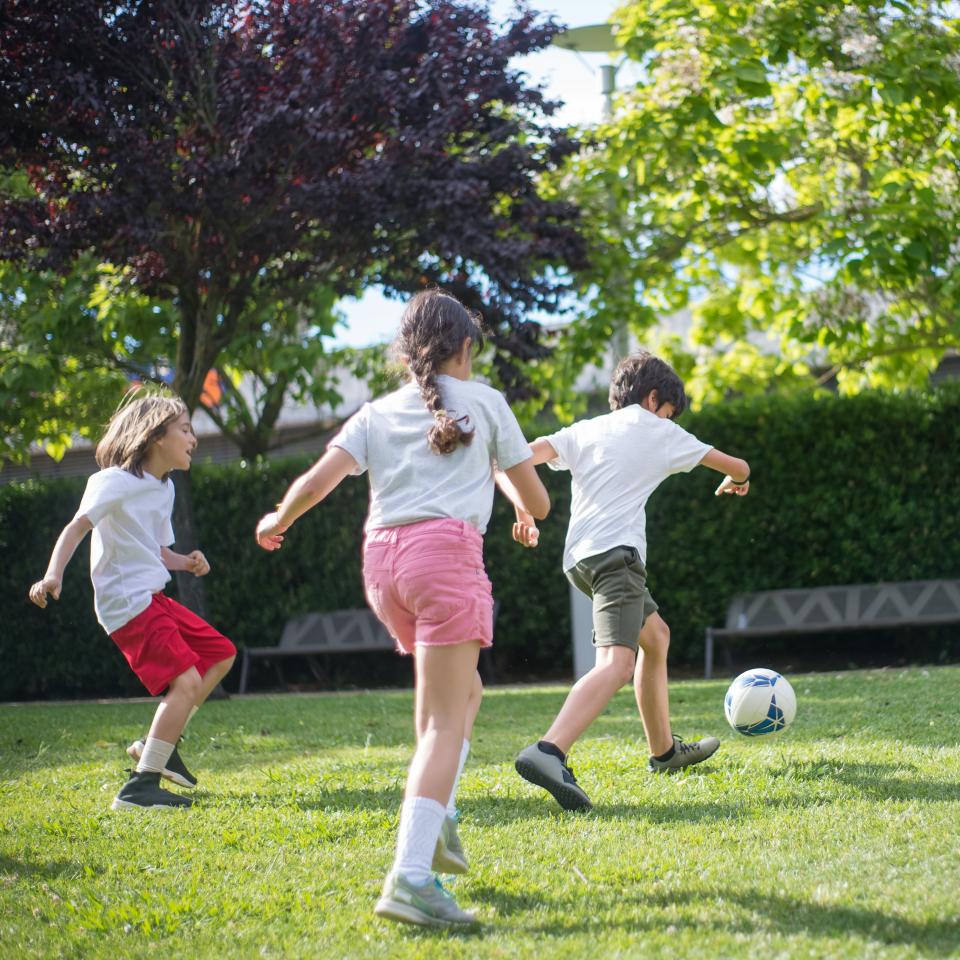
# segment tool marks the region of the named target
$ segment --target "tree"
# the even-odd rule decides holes
[[[537,178],[575,149],[573,142],[541,125],[540,112],[551,108],[509,65],[510,58],[547,44],[555,28],[524,11],[498,32],[483,5],[409,0],[346,0],[320,3],[224,2],[177,0],[107,3],[100,0],[13,0],[5,5],[0,45],[0,167],[27,170],[34,190],[32,197],[6,196],[0,206],[0,258],[62,272],[83,252],[125,269],[141,292],[174,305],[178,316],[172,387],[195,408],[208,372],[228,345],[256,331],[265,290],[294,309],[313,282],[343,294],[375,281],[392,291],[410,290],[431,279],[461,283],[490,305],[499,323],[493,337],[506,387],[519,371],[507,352],[531,339],[521,314],[530,307],[553,309],[561,286],[552,268],[583,261],[573,205],[537,194]],[[188,549],[193,538],[188,488],[179,496],[178,533]]]
[[[917,385],[960,338],[958,106],[960,102],[960,37],[952,5],[911,0],[888,3],[755,0],[733,6],[693,0],[635,0],[617,14],[624,53],[642,66],[640,82],[624,92],[614,121],[597,131],[593,148],[573,160],[554,188],[586,209],[593,265],[577,277],[588,306],[543,375],[568,379],[599,352],[619,320],[627,317],[633,332],[654,342],[657,318],[693,304],[693,327],[687,340],[664,338],[658,345],[681,367],[698,398],[762,391],[772,383],[788,384],[837,377],[842,389],[854,390],[868,384]]]

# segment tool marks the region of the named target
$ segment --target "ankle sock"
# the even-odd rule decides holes
[[[670,760],[674,756],[676,752],[676,748],[675,744],[670,747],[671,748],[660,756],[655,756],[654,759],[660,762],[665,762]]]
[[[564,765],[566,761],[566,755],[555,745],[545,740],[541,740],[536,744],[541,751],[557,757]]]
[[[136,768],[136,772],[163,772],[176,744],[166,742],[155,738],[147,737],[139,760]]]

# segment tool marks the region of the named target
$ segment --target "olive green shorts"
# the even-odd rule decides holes
[[[593,645],[598,646],[623,645],[637,652],[640,632],[647,618],[658,609],[646,585],[646,572],[635,547],[619,546],[600,554],[583,559],[565,573],[575,587],[592,599],[593,633]]]

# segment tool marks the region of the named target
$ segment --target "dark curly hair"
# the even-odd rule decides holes
[[[674,406],[673,418],[677,416],[687,407],[687,399],[682,381],[670,365],[647,351],[641,351],[622,360],[616,368],[612,376],[609,394],[609,403],[612,410],[621,409],[629,405],[642,403],[653,390],[657,393],[658,408],[667,402]]]
[[[469,445],[473,438],[473,430],[464,430],[461,425],[469,425],[469,417],[465,415],[457,419],[450,416],[444,407],[437,378],[438,367],[461,350],[467,338],[471,338],[476,349],[482,349],[484,342],[481,317],[472,314],[453,296],[439,289],[433,288],[415,294],[405,309],[394,347],[399,357],[406,362],[416,380],[425,404],[436,420],[426,435],[429,445],[436,453],[449,454],[461,444]]]

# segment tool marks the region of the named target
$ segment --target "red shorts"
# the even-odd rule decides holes
[[[155,593],[147,608],[111,635],[132,669],[151,695],[158,695],[168,687],[171,681],[194,666],[202,677],[211,666],[236,655],[236,649],[233,643],[188,609],[162,593]]]
[[[423,521],[405,526],[369,530],[364,541],[363,572],[366,596],[370,607],[396,640],[401,653],[412,653],[416,645],[437,646],[479,641],[481,647],[491,647],[493,628],[493,602],[491,585],[484,568],[482,536],[469,522],[449,518]]]

